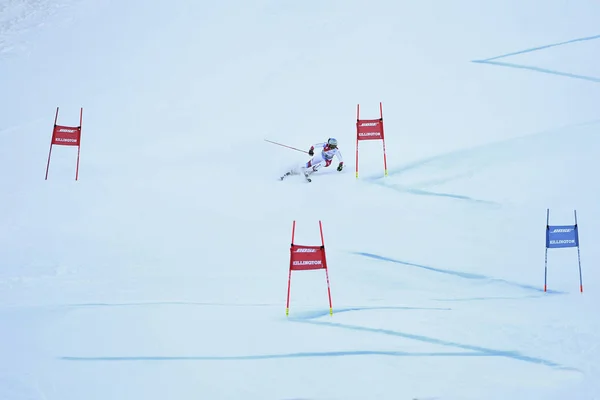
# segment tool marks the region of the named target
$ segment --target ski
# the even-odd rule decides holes
[[[282,176],[279,177],[279,180],[282,181],[288,176],[292,175],[289,171]],[[304,173],[303,176],[304,176],[306,181],[308,182],[312,182],[312,180],[309,176],[309,174]]]
[[[291,175],[294,175],[290,172],[286,172],[286,173],[279,177],[280,182],[281,181],[285,179],[287,177]],[[309,176],[311,175],[306,173],[305,173],[301,174],[304,175],[304,180],[305,178],[306,182],[312,182],[312,180]]]

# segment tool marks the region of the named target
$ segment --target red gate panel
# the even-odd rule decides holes
[[[326,269],[326,260],[323,246],[308,246],[292,244],[291,248],[290,267],[291,270],[307,270]]]
[[[357,120],[357,140],[384,140],[383,124],[382,120],[376,119],[378,120]]]
[[[75,127],[56,125],[54,128],[52,139],[52,145],[75,146],[80,146],[81,127]]]

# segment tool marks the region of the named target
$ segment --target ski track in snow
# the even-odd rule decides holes
[[[445,274],[469,280],[481,280],[486,281],[489,283],[495,283],[519,288],[540,293],[544,293],[543,289],[529,285],[510,281],[504,279],[491,277],[484,275],[465,272],[454,270],[444,269],[426,265],[418,264],[410,262],[398,260],[383,256],[365,252],[353,252],[352,254],[379,260],[426,270],[442,274]],[[546,294],[566,294],[566,292],[552,290],[548,290]]]
[[[331,357],[379,356],[402,357],[497,357],[506,358],[516,361],[541,365],[560,370],[580,372],[578,369],[562,365],[547,359],[529,356],[516,351],[496,349],[446,340],[434,337],[395,330],[325,321],[319,318],[329,317],[329,310],[316,311],[300,313],[296,316],[288,318],[291,322],[336,328],[379,335],[384,335],[452,348],[456,351],[444,352],[415,352],[360,350],[317,352],[304,352],[273,354],[266,354],[219,356],[205,356],[201,355],[189,356],[94,356],[82,357],[65,355],[57,358],[62,361],[79,362],[125,362],[138,361],[142,362],[191,361],[233,361],[300,358]],[[379,310],[439,311],[451,311],[451,308],[419,307],[401,307],[385,306],[383,307],[353,307],[334,309],[334,316],[343,313]],[[133,303],[129,304],[104,304],[104,306],[133,306],[148,305],[157,303]],[[196,303],[189,303],[189,305],[216,306],[222,306],[222,304]],[[183,305],[187,303],[168,303]],[[250,305],[237,305],[241,306],[252,306]]]
[[[600,123],[600,120],[592,120],[559,127],[552,130],[540,132],[483,145],[472,148],[461,149],[429,157],[402,165],[389,171],[387,178],[377,174],[367,175],[364,180],[372,184],[402,193],[418,196],[426,196],[458,200],[467,202],[499,208],[503,203],[492,200],[476,198],[465,194],[457,193],[440,192],[426,189],[427,188],[445,184],[474,175],[478,171],[492,164],[499,164],[511,158],[512,147],[521,142],[532,144],[539,140],[543,140],[557,131],[564,129],[581,127]],[[464,172],[457,172],[445,177],[436,177],[431,173],[427,174],[427,179],[421,182],[409,184],[399,183],[390,180],[408,173],[417,171],[425,167],[437,167],[441,175],[447,174],[444,167],[466,159],[476,159]]]
[[[297,319],[298,322],[308,323],[318,325],[335,327],[343,329],[387,335],[433,344],[445,346],[459,349],[464,351],[450,353],[440,352],[436,353],[418,352],[411,353],[407,352],[386,352],[385,355],[400,356],[430,356],[471,357],[505,357],[514,360],[543,365],[561,370],[576,371],[580,372],[578,369],[564,366],[549,360],[528,356],[515,351],[508,351],[488,348],[450,341],[422,335],[413,334],[405,332],[386,329],[372,328],[362,326],[312,320],[315,318],[328,314],[328,311],[320,313],[315,313],[314,316],[304,319]]]
[[[541,67],[497,61],[496,60],[504,58],[544,50],[555,47],[568,45],[575,43],[600,39],[600,35],[593,35],[595,36],[583,37],[561,42],[544,45],[496,56],[485,59],[478,60],[474,60],[471,62],[476,63],[485,64],[518,69],[524,69],[536,72],[576,79],[584,80],[596,83],[600,83],[600,78],[598,77],[575,74],[551,69]]]

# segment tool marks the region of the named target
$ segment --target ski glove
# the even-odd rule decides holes
[[[340,162],[337,168],[337,171],[342,171],[343,167],[343,162]]]
[[[309,155],[312,156],[314,155],[314,146],[311,146],[311,147],[308,152]]]

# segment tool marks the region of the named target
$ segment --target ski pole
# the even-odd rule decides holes
[[[288,148],[305,153],[309,153],[307,151],[303,150],[293,147],[289,146],[279,143],[265,139],[264,140],[266,141],[273,144]]]

